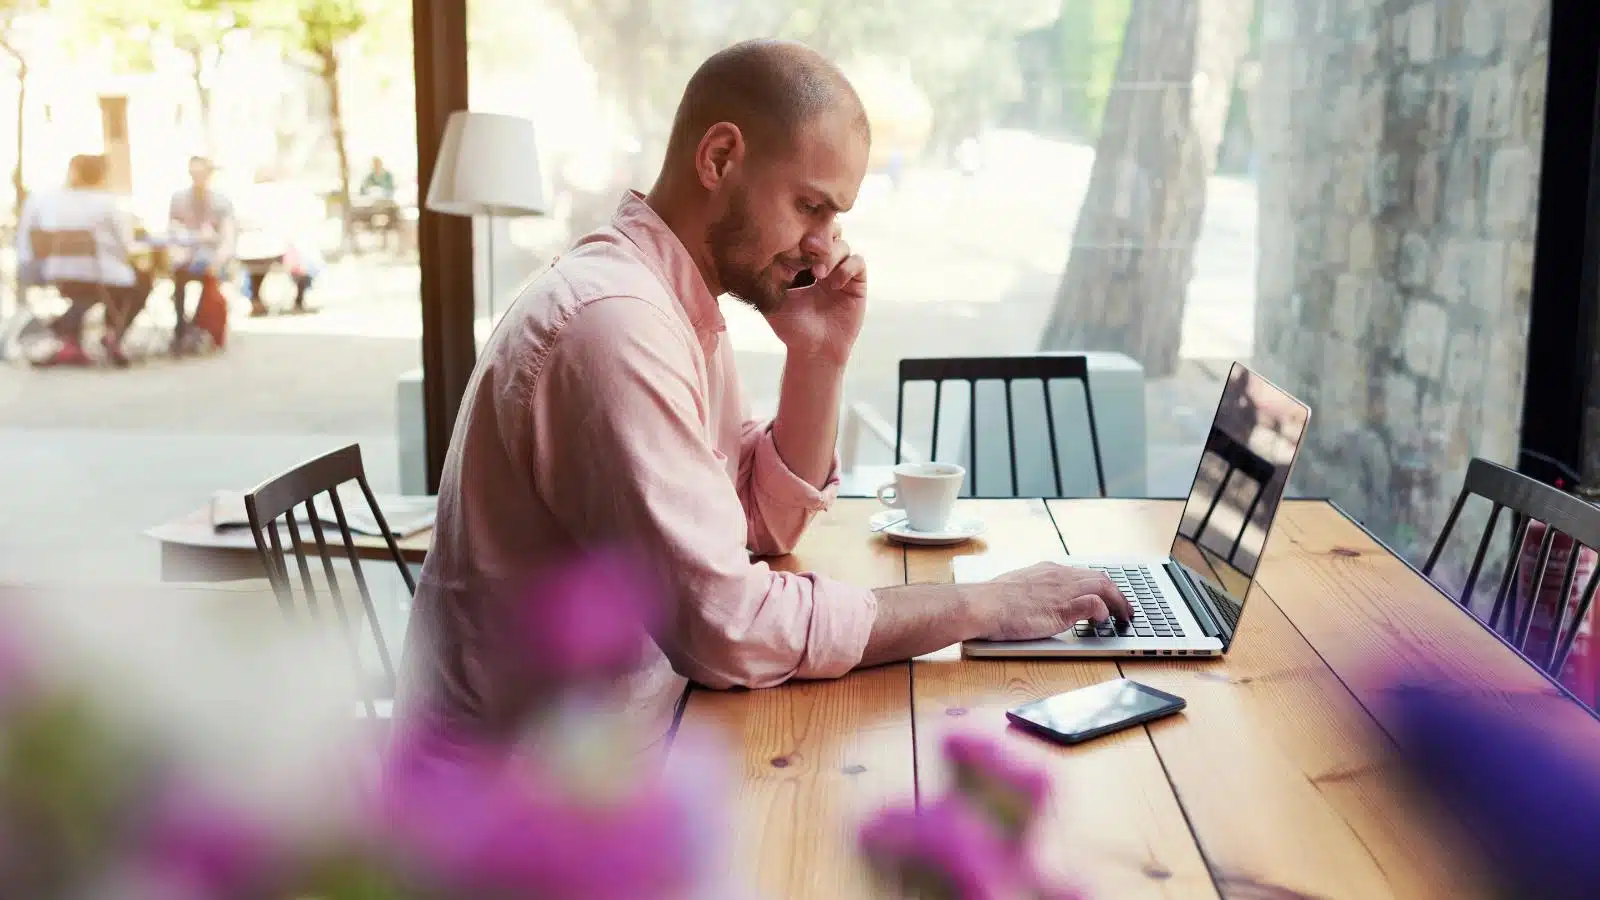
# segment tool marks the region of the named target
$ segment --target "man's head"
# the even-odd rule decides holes
[[[381,174],[385,169],[384,163],[381,157],[375,155],[371,160],[371,171],[376,174]]]
[[[204,189],[208,184],[213,171],[212,162],[206,157],[197,155],[190,158],[188,167],[192,182],[196,188]]]
[[[798,272],[828,260],[835,229],[835,215],[853,205],[867,166],[870,130],[862,102],[841,71],[819,54],[797,43],[760,39],[737,44],[711,56],[691,77],[675,117],[661,176],[652,195],[681,207],[681,220],[703,229],[703,247],[690,247],[714,282],[711,289],[732,294],[765,313],[777,309]]]

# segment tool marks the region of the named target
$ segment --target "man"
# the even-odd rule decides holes
[[[39,284],[54,284],[71,306],[51,327],[61,344],[54,353],[36,364],[83,366],[92,362],[81,343],[85,317],[96,305],[105,304],[106,323],[102,341],[106,359],[116,366],[128,363],[120,342],[133,318],[142,310],[152,286],[149,276],[134,269],[129,258],[134,239],[133,218],[107,187],[108,163],[103,155],[78,155],[70,161],[65,189],[37,195],[26,203],[19,222],[17,237],[18,268]]]
[[[374,156],[371,161],[371,168],[361,183],[359,192],[362,196],[390,204],[394,202],[396,191],[396,186],[393,174],[387,170],[381,157]]]
[[[786,553],[837,491],[836,430],[844,368],[866,311],[866,263],[843,242],[835,216],[853,204],[868,162],[868,125],[857,94],[834,66],[802,45],[761,40],[740,44],[714,55],[692,76],[678,110],[659,180],[648,196],[626,195],[609,226],[587,236],[524,289],[488,342],[467,388],[445,464],[433,544],[420,579],[408,641],[400,709],[424,703],[438,713],[492,732],[511,727],[521,701],[499,650],[507,605],[519,601],[529,572],[581,549],[621,544],[640,553],[669,589],[670,609],[654,638],[679,673],[712,688],[772,686],[793,678],[832,678],[856,668],[905,659],[970,638],[1027,639],[1059,633],[1082,619],[1130,614],[1125,600],[1101,574],[1042,564],[982,585],[914,585],[873,591],[815,574],[777,572],[749,556]],[[729,293],[763,313],[787,351],[777,416],[771,423],[746,421],[717,296]],[[811,287],[788,289],[807,270],[817,279]]]
[[[172,255],[174,299],[176,322],[172,344],[174,353],[181,352],[191,322],[187,314],[187,292],[190,284],[216,280],[231,257],[234,247],[236,224],[232,204],[212,188],[213,166],[207,157],[195,156],[188,161],[191,186],[175,193],[169,206],[169,236],[175,244]]]

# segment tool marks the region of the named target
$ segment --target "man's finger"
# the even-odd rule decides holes
[[[1087,594],[1074,599],[1068,617],[1068,628],[1082,621],[1087,620],[1097,623],[1106,621],[1110,615],[1106,604],[1102,598],[1093,594]]]
[[[837,289],[842,288],[853,280],[864,275],[866,266],[864,258],[858,255],[852,255],[844,260],[833,270],[828,279],[829,288]]]
[[[1102,597],[1109,612],[1120,621],[1125,622],[1132,620],[1132,607],[1130,603],[1108,576],[1101,573],[1097,593]]]

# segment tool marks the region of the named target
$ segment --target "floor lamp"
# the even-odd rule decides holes
[[[488,268],[487,308],[492,329],[495,318],[495,275],[494,232],[497,218],[546,214],[546,207],[533,123],[522,117],[460,110],[449,115],[425,205],[429,211],[466,217],[487,216],[489,220],[487,248]]]

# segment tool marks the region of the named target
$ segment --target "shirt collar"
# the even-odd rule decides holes
[[[693,328],[703,338],[726,330],[726,323],[716,298],[709,290],[696,264],[678,237],[646,202],[642,194],[630,189],[622,199],[613,217],[612,225],[640,249],[684,309]]]

